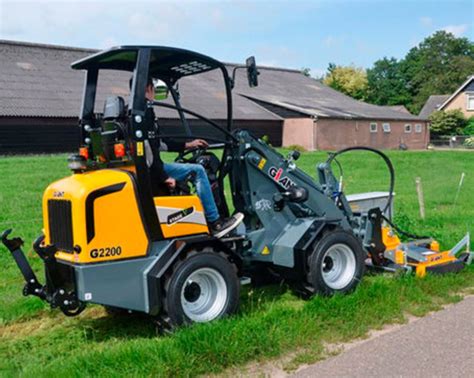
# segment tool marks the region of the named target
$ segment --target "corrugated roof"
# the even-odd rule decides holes
[[[427,119],[434,111],[438,110],[443,103],[451,96],[449,95],[431,95],[427,100],[420,112],[419,115],[421,118],[425,118]]]
[[[84,72],[74,71],[69,67],[71,62],[91,53],[95,50],[85,49],[69,48],[57,46],[31,44],[27,43],[15,43],[8,41],[0,41],[0,64],[2,68],[0,72],[0,115],[5,116],[67,117],[77,117],[80,109],[84,76]],[[115,75],[103,74],[101,79],[110,79],[115,80]],[[103,99],[106,95],[99,92],[99,98]],[[124,93],[119,87],[114,89],[119,92]]]
[[[98,50],[46,45],[0,40],[0,116],[65,117],[77,117],[80,110],[84,73],[70,69],[70,63],[93,53]],[[368,104],[354,99],[330,88],[315,80],[305,76],[296,70],[259,67],[260,72],[258,88],[248,88],[245,70],[237,70],[236,88],[234,90],[234,119],[239,120],[277,120],[281,118],[253,101],[254,99],[296,111],[304,115],[319,117],[412,120],[421,118],[386,107]],[[213,71],[199,75],[183,78],[179,83],[182,105],[213,119],[225,119],[226,115],[225,93],[222,78],[219,72]],[[128,96],[128,86],[129,74],[116,71],[105,71],[100,73],[96,109],[101,110],[106,96],[115,95]],[[175,110],[159,109],[158,116],[164,118],[178,118]]]
[[[239,72],[236,87],[234,91],[245,96],[315,117],[330,118],[361,119],[419,120],[420,117],[388,107],[369,104],[352,98],[327,86],[316,80],[295,72],[267,70],[260,70],[258,88],[248,88],[243,72]]]
[[[7,41],[0,41],[0,116],[35,117],[77,117],[79,113],[84,82],[84,72],[70,69],[72,62],[96,52],[96,50]],[[222,76],[217,71],[203,74],[198,77],[183,78],[180,82],[182,105],[213,119],[226,119],[226,100]],[[127,99],[129,94],[128,83],[131,74],[125,72],[104,70],[100,73],[96,105],[96,110],[100,111],[107,96],[120,95]],[[251,101],[240,96],[234,96],[234,119],[271,120],[280,120],[281,118]],[[174,110],[161,109],[157,112],[161,118],[177,118],[177,114]]]

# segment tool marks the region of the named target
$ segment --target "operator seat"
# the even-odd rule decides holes
[[[110,96],[105,100],[104,107],[103,116],[103,120],[105,121],[124,120],[126,113],[126,109],[125,102],[123,98],[119,96]]]
[[[114,146],[118,141],[125,140],[127,131],[126,120],[126,108],[124,99],[119,96],[109,96],[104,103],[104,109],[102,117],[102,145],[105,157],[110,161],[115,159],[114,152]]]

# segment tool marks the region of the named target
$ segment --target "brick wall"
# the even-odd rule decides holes
[[[287,147],[293,145],[299,145],[303,147],[308,150],[316,150],[315,139],[315,131],[316,127],[313,119],[309,118],[292,118],[290,119],[285,119],[283,125],[283,129],[282,146]]]
[[[466,91],[462,91],[464,92],[461,92],[446,105],[443,109],[445,111],[449,110],[458,109],[463,113],[466,118],[470,118],[470,117],[474,116],[474,110],[468,110],[467,107],[467,95]]]
[[[317,149],[326,150],[334,150],[352,146],[360,145],[383,149],[398,149],[401,142],[406,144],[409,149],[425,149],[429,141],[429,132],[426,122],[392,121],[383,121],[322,119],[318,119],[316,124],[315,141],[315,145]],[[370,133],[370,125],[372,122],[377,124],[377,132]],[[390,132],[383,132],[383,123],[390,123]],[[421,124],[421,133],[417,133],[415,129],[415,124]],[[411,132],[405,132],[405,124],[411,124]]]

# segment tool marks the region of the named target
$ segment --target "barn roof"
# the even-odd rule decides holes
[[[97,52],[97,50],[18,42],[0,40],[0,116],[29,117],[77,117],[80,109],[84,80],[84,72],[71,69],[71,63]],[[183,105],[214,119],[226,119],[226,107],[224,83],[218,72],[208,72],[195,77],[186,77],[180,80],[180,90]],[[103,70],[99,75],[96,109],[101,110],[107,96],[116,95],[128,98],[130,72]],[[281,118],[258,105],[240,96],[234,96],[234,114],[236,119],[269,120],[280,120]],[[162,117],[177,118],[177,111],[160,109],[158,114]],[[203,79],[196,80],[199,76]]]
[[[420,118],[409,113],[388,107],[369,104],[352,98],[325,85],[318,81],[295,72],[273,70],[262,70],[259,79],[259,86],[255,88],[249,88],[241,76],[237,82],[234,91],[250,99],[254,99],[311,116],[324,118],[355,119],[376,119],[399,120],[419,120]],[[241,71],[240,75],[245,75]]]
[[[97,50],[0,40],[0,116],[35,117],[77,117],[80,109],[84,75],[81,71],[75,71],[70,68],[71,63],[97,52]],[[245,75],[245,70],[238,70],[234,95],[234,118],[238,120],[278,120],[282,118],[260,105],[265,103],[291,110],[304,116],[359,119],[417,120],[421,118],[393,108],[368,104],[354,99],[334,90],[311,78],[305,76],[296,70],[260,67],[259,87],[249,89]],[[211,71],[199,75],[182,78],[179,82],[182,105],[213,119],[226,119],[225,92],[221,74],[217,71]],[[128,81],[131,73],[118,71],[100,72],[96,109],[100,110],[107,96],[112,95],[128,96]],[[158,116],[165,118],[177,118],[176,112],[168,109],[159,109]],[[229,69],[233,69],[233,64],[227,64]]]

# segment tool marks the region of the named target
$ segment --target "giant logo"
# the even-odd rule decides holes
[[[168,225],[172,225],[182,220],[193,213],[194,211],[194,207],[190,207],[188,208],[187,208],[171,214],[167,216],[167,223]]]
[[[286,189],[290,188],[292,186],[296,186],[296,185],[289,177],[285,176],[282,177],[283,173],[283,169],[281,168],[277,169],[276,167],[270,167],[269,171],[268,172],[269,176],[276,182]]]

